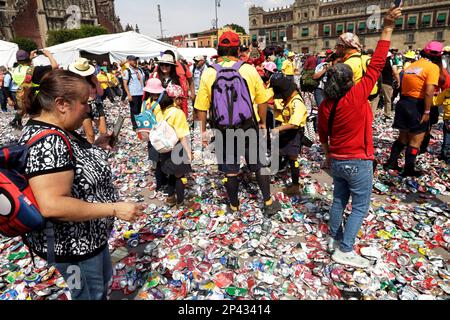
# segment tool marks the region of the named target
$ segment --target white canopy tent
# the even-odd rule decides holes
[[[19,49],[17,44],[13,43],[7,42],[0,40],[0,66],[3,66],[12,67],[13,65],[16,61],[16,54]]]
[[[217,50],[213,48],[178,48],[178,53],[182,56],[187,60],[191,62],[193,61],[194,57],[199,56],[205,56],[209,59],[213,56],[217,55]]]
[[[56,60],[62,67],[66,67],[80,57],[80,53],[83,51],[96,55],[103,55],[108,54],[111,62],[117,62],[124,61],[128,55],[134,55],[144,60],[148,60],[152,58],[158,57],[166,50],[172,50],[176,52],[176,47],[170,45],[147,36],[132,31],[123,33],[103,35],[76,40],[47,48],[54,56]],[[46,57],[40,56],[33,60],[35,65],[48,65],[49,61]]]

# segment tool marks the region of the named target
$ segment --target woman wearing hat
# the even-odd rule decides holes
[[[288,189],[287,194],[295,194],[299,193],[300,186],[299,182],[300,172],[300,167],[298,161],[298,157],[301,150],[301,141],[303,136],[303,132],[302,128],[306,125],[306,121],[308,113],[306,107],[294,82],[287,78],[276,78],[271,81],[271,85],[274,93],[275,105],[274,111],[275,115],[276,125],[272,132],[278,132],[280,135],[279,147],[280,163],[282,163],[283,157],[287,158],[289,162],[291,170],[292,185]]]
[[[167,88],[170,84],[175,85],[182,86],[182,81],[179,76],[176,70],[177,65],[174,57],[170,54],[164,54],[157,62],[158,66],[156,70],[149,78],[157,78],[162,82],[163,88]],[[187,103],[186,106],[183,106],[183,110],[187,118],[188,115]],[[187,97],[187,92],[185,92],[185,93]]]
[[[398,164],[398,157],[406,147],[405,164],[402,176],[419,176],[423,173],[415,170],[415,163],[425,136],[429,129],[430,123],[430,116],[435,90],[439,83],[440,71],[440,67],[443,47],[442,43],[435,41],[430,41],[421,53],[422,58],[411,64],[405,72],[402,80],[401,97],[400,101],[397,103],[394,124],[394,128],[400,130],[400,134],[397,140],[393,144],[390,157],[384,167],[387,170],[391,169],[400,171],[401,169]]]
[[[93,126],[93,122],[96,122],[100,135],[105,135],[107,132],[107,128],[106,117],[102,100],[104,93],[104,91],[95,74],[96,72],[96,68],[90,64],[88,60],[84,58],[80,58],[69,66],[68,70],[85,78],[89,85],[89,99],[90,111],[87,118],[83,121],[83,127],[87,140],[92,144],[95,140],[95,134]]]

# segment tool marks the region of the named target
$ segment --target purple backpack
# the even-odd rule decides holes
[[[240,67],[243,65],[244,61],[239,61],[230,68],[224,68],[218,64],[212,66],[217,72],[217,77],[212,88],[212,104],[211,111],[212,113],[213,127],[219,129],[247,129],[256,127],[256,122],[254,116],[253,104],[247,82],[243,78],[239,72]]]

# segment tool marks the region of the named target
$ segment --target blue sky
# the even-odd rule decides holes
[[[158,20],[157,5],[160,4],[162,13],[163,22],[164,36],[168,36],[206,30],[212,27],[212,21],[215,17],[214,4],[216,0],[115,0],[116,12],[124,26],[128,23],[134,25],[138,24],[142,34],[154,37],[160,36],[160,28]],[[244,26],[248,32],[248,7],[252,4],[261,5],[268,8],[293,4],[294,0],[222,0],[219,10],[219,26],[229,23],[236,23]]]

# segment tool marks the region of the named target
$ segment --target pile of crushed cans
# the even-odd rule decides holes
[[[371,266],[365,270],[335,264],[327,250],[329,210],[332,203],[332,183],[321,168],[323,155],[319,144],[305,150],[300,159],[303,187],[301,195],[289,196],[281,191],[290,182],[287,173],[273,177],[274,197],[282,203],[283,210],[271,219],[265,218],[262,214],[258,187],[252,175],[244,171],[241,177],[241,191],[242,209],[240,213],[228,213],[222,175],[217,170],[212,159],[204,159],[194,164],[186,196],[194,202],[188,209],[170,209],[164,205],[164,195],[155,191],[152,164],[148,161],[146,144],[139,141],[133,131],[124,129],[118,147],[111,158],[111,163],[116,179],[115,183],[122,198],[146,205],[145,216],[133,224],[116,221],[109,244],[114,267],[110,299],[163,300],[224,300],[246,299],[269,300],[445,300],[450,298],[450,253],[450,178],[449,167],[436,159],[442,137],[437,129],[430,146],[431,154],[421,155],[418,165],[428,173],[420,179],[403,179],[394,173],[382,171],[381,164],[375,180],[371,209],[357,238],[356,252],[371,260]],[[0,300],[70,300],[70,293],[63,279],[55,268],[48,268],[45,262],[38,258],[32,259],[21,239],[0,238]],[[376,151],[380,164],[386,159],[395,135],[389,124],[377,120],[374,125]],[[7,125],[13,113],[1,115],[2,145],[15,140]],[[119,105],[109,105],[108,116],[112,124],[119,113]],[[349,204],[346,214],[352,209]]]

